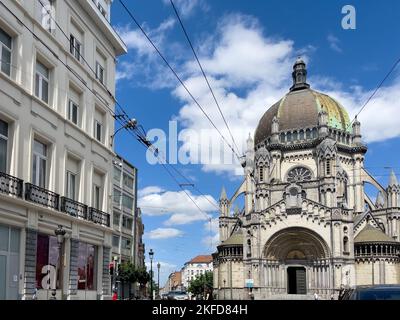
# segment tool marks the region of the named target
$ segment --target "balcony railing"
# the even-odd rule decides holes
[[[89,209],[88,220],[101,225],[110,227],[110,215],[97,209],[90,207]]]
[[[76,217],[87,220],[88,216],[88,209],[87,205],[86,205],[65,197],[61,197],[61,206],[60,211],[61,211],[70,215]]]
[[[43,188],[37,186],[30,183],[26,183],[25,186],[25,199],[28,201],[36,203],[52,209],[59,210],[59,195],[53,192]]]
[[[22,198],[23,192],[23,180],[20,179],[7,174],[2,172],[0,172],[0,193],[16,196],[17,197]]]

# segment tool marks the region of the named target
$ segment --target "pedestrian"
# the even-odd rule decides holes
[[[314,293],[314,300],[319,300],[319,297],[317,293]]]
[[[112,298],[113,301],[118,300],[118,296],[116,291],[114,291]]]

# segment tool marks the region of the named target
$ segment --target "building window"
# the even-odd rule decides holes
[[[122,226],[127,229],[132,230],[133,226],[133,219],[128,217],[124,215],[123,217]]]
[[[101,208],[101,187],[96,185],[94,185],[93,201],[93,207],[98,210],[102,209]]]
[[[329,176],[331,175],[331,164],[330,159],[327,159],[326,162],[326,175]]]
[[[121,248],[126,250],[130,250],[131,248],[131,240],[127,238],[123,237],[121,239]]]
[[[119,228],[120,218],[120,214],[116,212],[114,212],[113,217],[113,225],[118,228]]]
[[[95,129],[94,127],[95,132],[94,134],[97,141],[102,142],[102,124],[96,120],[95,121]]]
[[[11,63],[12,41],[12,37],[6,33],[3,29],[0,28],[0,49],[1,67],[1,71],[10,77],[11,73]]]
[[[95,290],[96,288],[95,264],[96,258],[96,249],[94,245],[87,244],[85,243],[79,242],[78,253],[78,290]]]
[[[103,85],[104,83],[104,67],[98,62],[96,62],[96,79],[98,79]]]
[[[66,197],[70,199],[75,201],[76,199],[76,175],[71,172],[67,171],[66,178]]]
[[[36,65],[35,84],[35,94],[38,98],[47,103],[49,102],[49,76],[50,72],[48,68],[44,65],[38,61],[36,61]]]
[[[133,209],[133,198],[125,194],[123,194],[122,199],[122,203],[124,208],[131,210]]]
[[[263,182],[264,180],[264,171],[263,167],[260,167],[259,170],[259,182]]]
[[[8,146],[8,125],[9,124],[4,121],[0,120],[0,172],[2,172],[6,173],[7,169]]]
[[[40,187],[45,188],[46,183],[47,161],[47,146],[44,144],[34,139],[33,148],[33,153],[32,176],[32,183]]]
[[[113,238],[112,243],[114,247],[119,247],[120,237],[116,235],[113,235]]]
[[[290,170],[288,174],[287,175],[287,181],[290,182],[294,183],[298,182],[309,181],[312,179],[312,174],[310,170],[304,167],[295,167],[294,169]]]
[[[36,270],[36,288],[41,289],[49,290],[50,289],[60,288],[59,278],[60,280],[59,274],[57,274],[57,269],[59,257],[59,252],[57,240],[56,236],[51,236],[39,234],[37,237],[37,247]]]
[[[121,170],[119,168],[115,167],[114,167],[114,176],[113,176],[115,181],[119,183],[120,183],[121,177]]]
[[[54,4],[55,0],[41,0],[41,2],[38,2],[38,7],[40,12],[41,24],[43,28],[50,32],[54,29],[54,23],[53,19],[55,19],[55,8]]]
[[[133,189],[134,185],[134,179],[125,173],[124,172],[123,178],[123,182],[124,186],[125,186],[130,189]]]
[[[70,53],[79,61],[81,61],[82,49],[82,45],[71,33],[70,38]]]
[[[349,247],[349,240],[347,236],[346,235],[343,239],[343,249],[344,253],[348,253],[350,252]]]
[[[68,120],[69,120],[76,125],[78,125],[79,113],[79,105],[72,100],[70,98],[69,102],[68,113]]]
[[[302,129],[299,134],[299,138],[300,140],[304,140],[304,132]]]
[[[114,188],[113,191],[113,203],[117,206],[119,207],[121,202],[121,191],[118,190]]]

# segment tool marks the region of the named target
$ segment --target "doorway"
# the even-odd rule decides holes
[[[305,267],[297,266],[295,267],[289,267],[287,268],[288,290],[288,294],[306,294],[307,292],[306,279],[306,271]]]

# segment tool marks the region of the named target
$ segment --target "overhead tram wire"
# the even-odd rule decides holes
[[[232,142],[236,148],[237,152],[240,153],[239,149],[236,143],[230,128],[222,111],[213,89],[212,88],[209,81],[207,76],[200,61],[190,38],[181,18],[177,9],[173,1],[174,0],[170,0],[171,6],[172,4],[173,9],[182,29],[191,49],[198,64],[203,76],[212,95],[216,105],[223,120],[227,128],[232,140]]]
[[[367,105],[377,93],[384,83],[389,77],[400,63],[400,57],[393,65],[391,68],[380,83],[378,85],[371,95],[370,95],[366,101],[362,106],[355,116],[353,120],[352,120],[347,128],[348,130],[352,124],[360,113],[364,110]]]
[[[233,147],[227,140],[218,128],[204,109],[190,91],[184,82],[179,76],[175,70],[168,61],[158,48],[150,38],[146,32],[136,19],[133,14],[125,4],[122,0],[119,1],[132,20],[140,30],[164,62],[174,75],[196,105],[218,133],[226,144],[237,158],[240,164],[240,158],[239,154],[235,151]]]
[[[115,120],[119,122],[121,126],[125,127],[130,119],[128,114],[123,107],[119,104],[117,100],[111,92],[104,83],[100,82],[102,86],[113,100],[119,108],[123,115],[116,115],[114,112],[112,115]],[[52,21],[56,24],[57,27],[68,41],[70,45],[72,45],[75,50],[77,50],[75,44],[70,42],[70,38],[67,34],[58,23],[52,15],[50,10],[47,10],[42,1],[43,0],[37,0],[40,4],[47,13]],[[83,56],[79,50],[74,52],[78,52],[79,56],[85,63],[92,72],[96,78],[97,75],[95,71]],[[139,128],[143,131],[138,135],[141,138],[135,137],[143,142],[147,140],[145,136],[146,132],[142,126]],[[166,161],[165,162],[175,171],[182,177],[187,181],[191,183],[191,181],[186,177],[178,170],[173,166]],[[193,188],[209,202],[214,206],[216,205],[207,198],[198,188],[193,185]],[[120,118],[122,117],[125,123],[121,123]],[[124,128],[127,129],[129,128]]]

